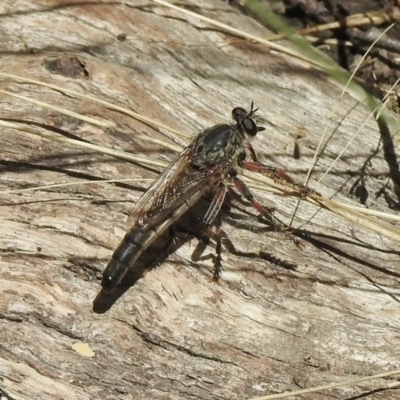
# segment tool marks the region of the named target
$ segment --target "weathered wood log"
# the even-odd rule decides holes
[[[69,145],[57,143],[3,127],[0,134],[1,153],[0,316],[0,386],[7,399],[240,399],[292,390],[385,372],[399,367],[399,278],[397,242],[322,210],[309,220],[318,209],[302,201],[294,223],[311,234],[303,236],[301,251],[292,241],[269,233],[249,205],[231,198],[222,213],[222,227],[236,249],[224,250],[222,285],[211,284],[213,246],[204,249],[191,233],[210,202],[206,199],[182,218],[174,251],[141,279],[129,276],[115,295],[99,295],[101,273],[126,231],[126,214],[157,174],[157,170]],[[231,109],[236,106],[248,107],[254,101],[267,129],[253,140],[260,160],[286,170],[296,182],[303,182],[325,127],[336,132],[325,149],[309,185],[327,198],[337,191],[336,200],[358,205],[348,192],[362,193],[367,206],[389,213],[388,196],[374,196],[386,185],[387,165],[381,153],[373,154],[380,137],[376,122],[369,121],[321,183],[317,181],[368,116],[369,111],[347,95],[338,101],[341,90],[307,64],[281,55],[149,1],[109,3],[52,0],[29,2],[3,1],[0,6],[2,32],[0,72],[18,75],[94,96],[119,106],[130,108],[191,136],[212,125],[229,121]],[[78,99],[47,88],[1,77],[0,88],[117,125],[119,129],[103,129],[2,93],[0,117],[52,129],[55,134],[67,134],[93,143],[124,150],[156,160],[170,161],[175,153],[141,139],[138,134],[183,146],[188,142],[88,100]],[[199,8],[196,2],[187,2],[188,8],[256,35],[267,35],[266,29],[221,1],[207,0]],[[312,399],[332,398],[343,399],[374,392],[370,399],[396,399],[398,392],[385,390],[388,381],[379,380],[308,396]],[[288,223],[298,200],[255,192],[264,205],[277,208],[275,215]],[[74,185],[15,194],[5,191],[55,183],[70,183]],[[72,346],[82,341],[95,352],[92,358]],[[129,179],[133,182],[101,185],[96,179]],[[293,157],[295,137],[301,133],[299,160]]]

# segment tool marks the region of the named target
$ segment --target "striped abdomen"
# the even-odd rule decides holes
[[[202,191],[198,191],[193,194],[168,215],[166,217],[165,221],[148,229],[144,230],[140,227],[135,228],[128,232],[121,243],[113,254],[112,258],[103,273],[102,287],[107,290],[112,290],[119,284],[129,269],[133,266],[135,262],[145,250],[175,222],[202,196]]]

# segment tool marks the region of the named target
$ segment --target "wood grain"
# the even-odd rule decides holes
[[[101,273],[124,234],[127,212],[152,181],[158,171],[68,145],[62,145],[8,129],[1,129],[0,193],[0,386],[9,400],[102,399],[242,399],[375,374],[398,368],[400,342],[398,244],[323,210],[307,222],[318,209],[302,202],[295,224],[311,234],[302,240],[303,249],[269,234],[250,206],[233,200],[223,211],[222,226],[237,250],[223,252],[224,271],[222,285],[211,284],[213,246],[203,249],[191,232],[207,206],[207,198],[181,220],[175,251],[142,278],[129,277],[116,295],[99,296]],[[327,177],[320,183],[316,182],[370,113],[346,95],[337,103],[341,91],[318,72],[304,64],[147,1],[104,2],[48,0],[22,1],[3,0],[1,8],[0,72],[16,74],[84,93],[141,113],[191,136],[216,123],[228,122],[232,107],[256,104],[267,128],[253,142],[261,160],[287,170],[296,182],[302,182],[326,125],[334,134],[316,168],[309,186],[323,194],[347,203],[359,204],[348,192],[362,175],[369,207],[391,213],[386,196],[374,196],[386,183],[388,167],[381,152],[369,159],[381,136],[375,121],[368,122]],[[0,88],[102,120],[114,122],[120,129],[103,129],[2,94],[0,117],[46,127],[98,144],[124,150],[156,160],[170,161],[175,153],[135,137],[138,133],[170,143],[188,143],[114,111],[43,87],[2,78]],[[185,2],[189,9],[259,36],[269,31],[220,0],[206,0],[199,8],[194,1]],[[348,399],[363,395],[369,399],[397,399],[399,392],[385,390],[389,381],[379,380],[307,396],[311,399]],[[277,208],[276,215],[288,223],[297,200],[254,192],[265,205]],[[6,190],[63,182],[77,185],[15,194]],[[73,344],[86,342],[96,355],[88,358],[73,349]],[[294,137],[300,132],[306,136],[299,141],[301,159],[293,159]],[[95,183],[99,179],[129,179],[133,181],[114,185]],[[330,121],[333,106],[337,110]]]

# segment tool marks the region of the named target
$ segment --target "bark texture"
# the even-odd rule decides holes
[[[314,235],[303,239],[301,251],[292,241],[269,234],[249,205],[233,200],[223,209],[222,227],[236,248],[223,253],[224,271],[222,285],[211,284],[213,246],[203,247],[189,233],[209,204],[206,198],[181,220],[174,251],[143,278],[127,277],[121,290],[107,296],[100,293],[101,273],[125,233],[128,211],[152,181],[140,180],[112,185],[95,182],[100,179],[154,179],[158,172],[126,161],[2,128],[0,132],[0,188],[0,384],[4,397],[11,400],[162,399],[243,399],[380,373],[398,368],[400,358],[399,255],[397,243],[325,211],[318,211],[308,204],[301,203],[295,223]],[[370,113],[346,95],[339,102],[340,90],[310,66],[148,1],[103,2],[50,0],[24,1],[3,0],[0,5],[0,72],[15,74],[78,91],[144,114],[191,136],[216,123],[228,122],[232,107],[256,104],[267,128],[253,140],[261,161],[283,168],[298,182],[302,182],[325,127],[334,134],[316,168],[309,185],[327,197],[338,191],[335,200],[356,204],[362,199],[369,207],[387,212],[397,204],[387,184],[388,165],[382,153],[377,151],[380,134],[377,124],[370,120],[350,144],[342,158],[319,184],[318,180]],[[105,107],[46,88],[0,77],[0,88],[118,125],[119,129],[104,129],[0,93],[0,117],[47,127],[58,133],[130,152],[157,160],[170,161],[175,154],[138,138],[138,133],[168,142],[188,143]],[[259,36],[268,33],[264,28],[222,1],[184,2],[189,9]],[[379,380],[308,395],[308,399],[397,399],[400,393],[385,389],[391,381]],[[254,192],[266,206],[277,207],[276,216],[288,223],[297,200]],[[5,191],[60,182],[77,185],[14,194]],[[292,157],[297,136],[301,158]],[[95,354],[80,349],[75,344],[86,343]]]

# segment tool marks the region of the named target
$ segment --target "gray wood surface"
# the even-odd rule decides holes
[[[223,211],[222,227],[237,250],[223,252],[224,273],[221,285],[211,284],[213,246],[202,249],[197,238],[190,235],[208,204],[204,199],[179,225],[175,251],[141,279],[130,278],[116,295],[99,296],[101,273],[126,231],[126,217],[134,203],[152,181],[140,180],[115,185],[95,183],[96,179],[156,178],[156,168],[150,169],[109,156],[2,128],[0,132],[0,384],[4,397],[15,400],[96,399],[244,399],[385,372],[400,366],[399,258],[398,243],[322,210],[308,223],[317,208],[302,202],[294,224],[317,235],[302,240],[302,251],[291,241],[269,233],[250,206],[233,200]],[[59,0],[17,2],[5,0],[0,3],[0,72],[14,74],[68,88],[141,113],[191,136],[216,123],[228,122],[233,106],[248,106],[254,101],[267,129],[253,140],[261,160],[286,170],[295,181],[302,183],[326,124],[328,133],[335,132],[315,170],[309,186],[328,197],[340,190],[335,200],[358,205],[348,193],[363,166],[368,207],[391,213],[384,196],[374,197],[386,183],[387,165],[380,152],[367,162],[380,141],[376,122],[369,121],[322,183],[316,182],[370,113],[347,95],[338,102],[340,90],[310,66],[231,35],[209,25],[146,1],[108,2],[66,2]],[[119,112],[39,86],[0,77],[0,88],[105,121],[113,121],[120,129],[104,129],[0,93],[0,117],[50,127],[97,144],[124,150],[156,160],[170,161],[175,153],[134,137],[139,134],[183,145],[189,141],[161,133]],[[185,2],[189,9],[259,36],[269,32],[222,1]],[[363,395],[369,399],[397,399],[398,391],[384,390],[391,381],[380,380],[309,395],[309,399],[348,399]],[[288,223],[297,200],[254,192],[266,206],[277,207],[276,216]],[[13,194],[5,190],[64,182],[77,185]],[[54,60],[71,60],[75,76],[54,72]],[[74,343],[87,343],[96,355],[87,358],[73,349]],[[299,142],[301,158],[293,159],[294,136],[306,134]]]

